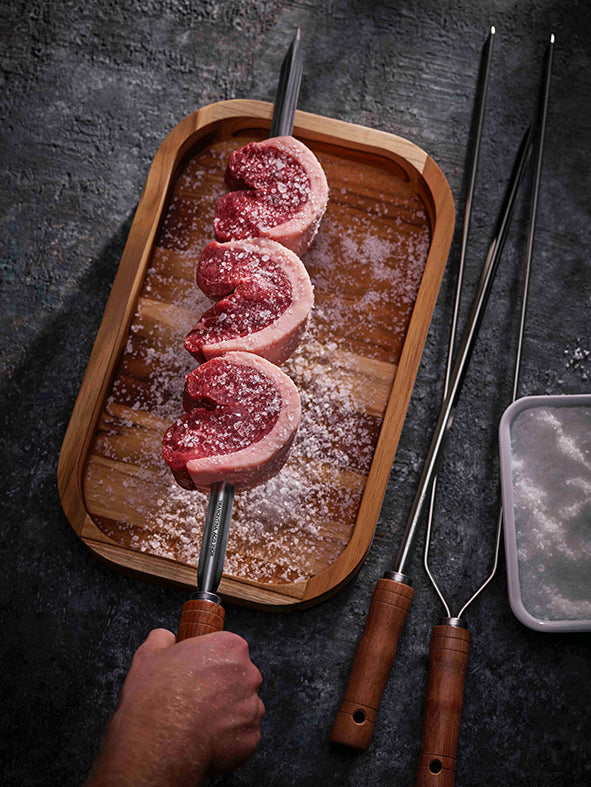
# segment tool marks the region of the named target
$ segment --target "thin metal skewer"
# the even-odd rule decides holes
[[[289,135],[292,133],[295,114],[299,96],[303,64],[301,45],[301,35],[298,27],[282,64],[269,137]]]
[[[450,617],[449,606],[445,604],[448,615],[432,629],[429,659],[429,675],[424,707],[423,730],[416,782],[417,787],[426,787],[440,782],[452,786],[455,782],[455,766],[464,698],[464,685],[470,650],[470,633],[462,616],[464,611],[489,583],[494,575],[497,564],[503,511],[499,510],[493,568],[489,575],[460,611],[457,617]],[[521,303],[521,327],[519,335],[517,357],[513,379],[513,399],[516,395],[519,371],[530,267],[535,227],[549,80],[550,76],[552,35],[544,84],[544,96],[541,115],[539,111],[534,123],[535,133],[536,166],[532,198],[530,204],[528,243],[526,258],[523,295]]]
[[[211,602],[221,608],[221,599],[216,592],[222,577],[234,501],[235,486],[225,480],[211,486],[205,519],[197,569],[197,590],[190,602],[188,612],[181,614],[181,625],[179,629],[179,640],[203,632],[203,628],[192,623],[190,605],[194,602]],[[299,95],[302,75],[302,54],[300,45],[301,37],[298,27],[282,63],[270,134],[271,137],[291,134]],[[219,614],[215,626],[223,626],[223,614]],[[184,623],[183,614],[187,615]]]
[[[536,221],[544,146],[549,98],[553,53],[555,38],[554,34],[551,34],[548,46],[543,91],[539,116],[539,135],[533,180],[533,193],[530,208],[528,242],[527,246],[521,315],[517,348],[516,367],[512,396],[514,401],[517,397],[523,341],[526,317],[531,265],[536,225]]]
[[[481,81],[482,86],[477,100],[476,115],[476,132],[471,165],[464,217],[460,255],[458,266],[454,305],[447,356],[443,396],[445,398],[449,390],[449,386],[459,311],[466,253],[479,157],[492,58],[495,32],[495,27],[491,26],[483,54],[483,77]],[[451,613],[448,605],[429,567],[429,552],[437,482],[437,474],[432,481],[431,494],[428,514],[424,555],[424,565],[427,575],[446,610],[449,618]]]
[[[207,598],[219,604],[222,600],[215,594],[222,575],[235,491],[234,485],[224,481],[213,486],[210,492],[205,521],[198,568],[198,577],[196,598]],[[282,64],[270,133],[270,137],[291,134],[300,89],[302,70],[301,34],[298,27],[291,42]]]
[[[528,302],[531,265],[536,226],[540,184],[550,87],[554,43],[556,38],[551,34],[547,52],[540,111],[538,117],[538,137],[535,155],[532,196],[530,205],[528,237],[524,270],[519,330],[514,371],[512,394],[511,401],[515,401],[518,394],[523,342]],[[500,505],[497,520],[493,564],[487,578],[477,589],[460,610],[457,617],[461,618],[468,607],[493,579],[497,569],[503,517],[502,505]]]
[[[436,472],[438,463],[441,457],[442,447],[452,422],[461,388],[482,320],[496,271],[506,239],[517,197],[519,193],[532,145],[532,130],[530,126],[524,135],[516,159],[508,188],[484,265],[477,290],[452,374],[448,393],[443,403],[420,481],[393,571],[385,573],[387,577],[402,582],[409,581],[404,571],[417,535],[420,515],[432,480]]]
[[[440,459],[443,446],[454,416],[458,398],[481,323],[533,146],[533,129],[539,125],[534,123],[525,133],[516,157],[473,302],[450,379],[448,392],[444,399],[393,571],[387,571],[375,586],[362,636],[357,648],[343,700],[336,714],[331,733],[331,741],[365,751],[371,742],[381,698],[393,665],[400,636],[412,604],[413,592],[409,577],[403,572],[417,535],[420,514]],[[431,652],[435,669],[432,673],[430,656],[430,677],[427,691],[426,712],[419,770],[418,784],[433,784],[433,774],[448,771],[442,780],[451,785],[448,777],[452,777],[463,701],[463,685],[469,650],[470,636],[462,621],[448,617],[433,632]],[[442,698],[440,692],[452,688],[452,693]],[[453,686],[449,687],[450,669],[453,673]]]

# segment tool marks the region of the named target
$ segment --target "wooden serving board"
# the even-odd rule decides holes
[[[236,496],[221,593],[228,600],[269,609],[288,609],[317,602],[340,589],[358,570],[371,543],[450,246],[454,222],[453,200],[446,179],[429,156],[410,142],[390,134],[297,111],[293,133],[315,151],[326,172],[330,189],[329,205],[317,237],[303,259],[315,287],[315,308],[303,343],[283,367],[301,390],[303,421],[284,470],[264,485]],[[184,377],[195,364],[183,347],[183,338],[209,304],[195,284],[195,263],[212,236],[214,202],[225,192],[223,177],[230,152],[251,140],[268,137],[273,105],[238,99],[209,105],[181,121],[167,136],[153,161],[62,447],[57,479],[64,511],[78,536],[99,557],[123,571],[193,589],[208,496],[179,489],[161,457],[163,431],[180,414]]]

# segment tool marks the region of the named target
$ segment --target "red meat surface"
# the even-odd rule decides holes
[[[328,185],[320,163],[309,148],[293,137],[286,136],[250,143],[231,154],[225,180],[231,191],[218,200],[215,209],[214,227],[217,238],[222,241],[259,237],[267,237],[277,241],[301,256],[308,247],[316,233],[328,201]]]
[[[235,349],[258,354],[278,365],[288,358],[301,340],[313,302],[313,291],[307,271],[297,256],[277,242],[263,238],[223,243],[211,242],[204,250],[197,266],[196,278],[199,286],[208,297],[220,298],[215,305],[206,311],[185,339],[185,347],[199,362]]]
[[[299,424],[301,409],[299,395],[293,381],[277,367],[264,359],[249,353],[233,352],[204,363],[187,377],[183,403],[186,410],[166,431],[163,441],[163,456],[179,484],[185,488],[207,491],[213,483],[224,480],[235,485],[238,490],[256,486],[278,472],[285,460]]]

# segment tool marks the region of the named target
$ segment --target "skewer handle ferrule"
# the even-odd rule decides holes
[[[332,742],[346,745],[361,750],[367,750],[372,739],[378,708],[394,661],[399,638],[411,606],[414,591],[407,583],[386,576],[376,583],[363,633],[356,652],[349,680],[341,706],[335,718],[330,737]]]
[[[224,626],[225,612],[222,606],[220,597],[213,593],[201,594],[208,597],[193,598],[183,604],[177,635],[178,642],[183,640],[223,630]]]

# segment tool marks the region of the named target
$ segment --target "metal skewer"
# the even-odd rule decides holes
[[[529,292],[529,285],[539,197],[539,193],[549,95],[553,53],[553,48],[555,41],[555,35],[551,34],[547,52],[544,83],[538,122],[539,126],[539,138],[537,144],[532,196],[530,207],[528,239],[524,269],[520,322],[514,370],[514,375],[511,402],[516,401],[518,394],[522,351]],[[468,607],[485,588],[493,578],[497,568],[502,525],[502,507],[500,507],[497,522],[495,547],[493,561],[490,573],[483,583],[468,600],[460,610],[457,617],[461,618]]]
[[[549,98],[553,53],[555,38],[554,34],[551,34],[547,51],[544,83],[539,116],[539,139],[537,148],[533,181],[533,193],[530,207],[529,228],[524,278],[522,303],[513,389],[512,393],[513,401],[517,398],[523,341],[527,309],[531,264],[535,236],[536,222],[543,155]]]
[[[553,33],[550,38],[546,59],[546,65],[538,124],[539,128],[539,135],[536,147],[536,154],[529,222],[528,236],[523,279],[519,329],[515,360],[511,401],[515,401],[518,394],[522,350],[528,301],[530,276],[534,242],[541,173],[549,94],[553,49],[555,38]],[[492,580],[497,568],[502,520],[502,507],[498,515],[495,547],[491,571],[485,580],[465,603],[457,614],[456,619],[460,619],[467,608]],[[448,617],[452,617],[450,608],[439,588],[428,566],[434,494],[432,494],[424,557],[425,569],[444,607]]]
[[[292,133],[295,114],[299,96],[303,64],[303,59],[301,49],[301,36],[299,28],[297,28],[281,68],[271,127],[269,137],[289,135]]]
[[[448,393],[444,400],[394,567],[376,584],[363,634],[357,650],[345,696],[334,722],[330,740],[360,749],[366,749],[371,741],[378,707],[393,663],[399,638],[412,603],[413,593],[409,576],[404,573],[412,552],[418,533],[420,515],[441,456],[443,446],[452,421],[501,255],[532,147],[532,130],[530,126],[522,139],[477,289],[451,377]]]
[[[491,581],[497,568],[502,522],[502,506],[499,506],[492,568],[486,579],[464,605],[456,617],[452,617],[447,603],[428,570],[426,570],[448,614],[432,630],[429,666],[429,678],[425,703],[422,743],[416,782],[416,787],[435,787],[443,783],[452,787],[455,779],[455,761],[463,704],[464,681],[470,650],[470,634],[462,617],[466,609]],[[537,135],[535,146],[535,167],[528,225],[528,240],[525,260],[520,322],[513,379],[512,401],[516,400],[518,386],[535,230],[551,73],[554,38],[552,34],[548,48],[542,92],[536,125]],[[430,531],[425,548],[425,567],[427,568]]]
[[[507,236],[516,200],[519,194],[532,146],[532,128],[529,126],[522,140],[501,212],[483,269],[468,321],[451,378],[448,393],[444,400],[427,459],[393,571],[387,573],[403,577],[406,565],[410,558],[417,534],[419,520],[428,490],[440,460],[442,448],[452,421],[487,303],[494,278]]]
[[[473,197],[475,188],[486,103],[492,58],[495,30],[494,25],[490,30],[483,54],[483,72],[482,89],[477,103],[475,140],[464,217],[460,255],[456,284],[453,314],[451,323],[445,374],[443,397],[447,395],[449,388],[460,303],[466,252],[471,218]],[[448,617],[452,614],[430,570],[428,563],[429,546],[436,494],[437,478],[435,474],[432,484],[430,502],[428,514],[424,558],[424,564],[427,575],[447,611]]]
[[[197,590],[183,606],[177,636],[178,641],[195,636],[223,629],[225,614],[217,590],[222,577],[235,491],[234,485],[223,481],[213,485],[210,492],[204,527],[197,572]],[[300,30],[297,29],[282,64],[276,98],[270,136],[291,135],[299,94],[302,71],[302,55],[300,45]]]
[[[226,550],[234,496],[234,486],[223,481],[213,485],[209,498],[208,509],[206,515],[206,521],[198,565],[198,587],[202,598],[214,596],[221,580]],[[217,603],[221,603],[220,599]]]

